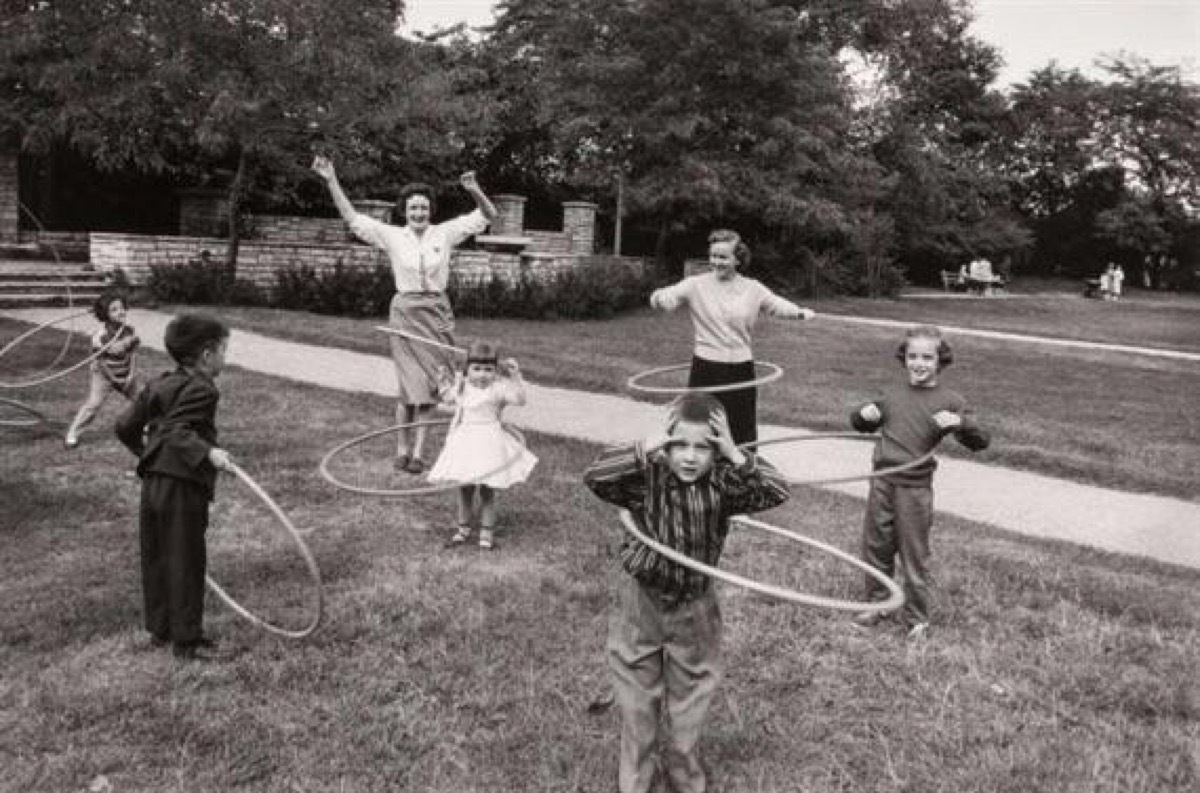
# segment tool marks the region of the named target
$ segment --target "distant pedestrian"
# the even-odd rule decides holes
[[[1114,301],[1119,301],[1122,293],[1123,283],[1125,279],[1125,275],[1122,266],[1116,264],[1110,274],[1110,293]]]

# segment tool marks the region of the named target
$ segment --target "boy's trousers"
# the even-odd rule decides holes
[[[865,562],[890,577],[895,573],[894,558],[899,556],[903,574],[902,587],[906,598],[905,619],[909,626],[929,621],[928,603],[930,551],[929,542],[933,513],[933,489],[927,485],[908,486],[890,483],[881,477],[871,481],[864,525],[862,555]],[[887,589],[872,577],[866,576],[868,600],[883,600],[887,598]]]
[[[206,564],[205,535],[208,523],[209,502],[205,489],[197,484],[166,476],[149,474],[142,483],[139,534],[146,629],[155,637],[178,644],[188,644],[203,638],[202,627]]]
[[[720,651],[722,623],[714,587],[691,602],[675,606],[665,602],[661,595],[627,575],[621,575],[617,603],[610,616],[607,655],[622,722],[619,780],[620,793],[645,793],[653,787],[656,767],[655,749],[660,730],[660,714],[664,704],[669,723],[663,729],[663,768],[675,793],[699,793],[706,789],[706,779],[699,757],[699,742],[708,709],[722,674]]]

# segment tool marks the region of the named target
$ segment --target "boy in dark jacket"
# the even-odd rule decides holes
[[[205,535],[217,471],[229,465],[229,454],[218,447],[215,419],[219,393],[214,381],[224,366],[229,330],[220,320],[200,314],[182,314],[171,321],[165,330],[165,347],[179,367],[149,383],[117,421],[116,432],[120,441],[139,457],[137,472],[142,478],[139,535],[146,627],[156,644],[171,644],[175,656],[182,659],[205,658],[198,650],[213,646],[202,631],[206,560]]]
[[[991,436],[976,423],[962,396],[938,384],[938,373],[953,361],[952,351],[936,326],[918,326],[909,330],[896,355],[906,372],[905,381],[888,389],[879,398],[856,408],[851,415],[851,424],[858,432],[881,432],[873,463],[876,470],[900,466],[924,455],[937,446],[943,437],[952,433],[961,444],[975,452],[988,447]],[[933,459],[915,468],[872,480],[865,517],[862,548],[863,560],[888,576],[893,576],[896,556],[900,559],[906,603],[903,611],[910,639],[924,638],[928,628],[929,537],[933,518],[932,478],[937,463]],[[867,599],[885,599],[888,591],[875,578],[867,576]],[[882,619],[880,612],[862,612],[854,620],[866,627]]]

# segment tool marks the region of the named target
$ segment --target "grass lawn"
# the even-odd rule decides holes
[[[267,637],[210,601],[206,627],[222,639],[226,662],[184,666],[150,647],[141,630],[136,551],[137,481],[126,476],[133,459],[108,436],[112,404],[76,451],[47,431],[0,429],[0,597],[0,790],[50,792],[107,789],[118,791],[613,791],[619,730],[615,713],[587,716],[583,707],[604,685],[602,649],[618,527],[614,514],[580,486],[580,475],[596,448],[531,434],[529,443],[541,462],[530,483],[500,497],[502,548],[493,554],[440,548],[453,519],[452,495],[384,502],[338,493],[315,476],[316,461],[335,442],[389,421],[388,400],[324,391],[233,369],[222,376],[221,441],[306,531],[325,578],[329,622],[303,643]],[[710,717],[703,749],[715,790],[730,791],[980,792],[1193,791],[1200,783],[1200,572],[1014,536],[951,518],[939,518],[936,534],[935,630],[927,644],[907,645],[896,626],[861,634],[839,614],[790,606],[723,588],[728,673]],[[223,481],[209,534],[210,572],[245,602],[282,621],[302,622],[303,566],[247,491]],[[859,578],[841,565],[754,533],[736,532],[729,543],[725,567],[838,598],[856,596]],[[831,493],[800,490],[767,519],[847,548],[855,548],[862,503]],[[83,397],[80,376],[21,395],[55,418],[67,418]],[[21,355],[36,360],[56,351],[52,337],[28,345]],[[345,473],[366,480],[372,466],[349,458]],[[163,355],[144,354],[151,371],[167,365]]]
[[[1196,498],[1200,464],[1200,420],[1196,415],[1194,394],[1200,393],[1200,363],[967,337],[953,338],[958,361],[946,371],[942,382],[961,391],[975,407],[981,421],[995,433],[992,448],[973,459],[1121,489]],[[832,319],[795,323],[764,319],[757,327],[755,345],[758,358],[782,365],[786,375],[760,394],[760,421],[821,429],[845,429],[850,409],[902,374],[892,356],[900,335],[899,330],[842,323]],[[496,339],[519,360],[531,383],[620,393],[628,377],[651,367],[687,362],[691,354],[691,325],[684,314],[666,315],[644,311],[611,321],[546,323],[516,320],[460,319],[458,325],[459,342],[480,337]],[[236,327],[293,340],[386,355],[384,335],[372,329],[381,320],[357,320],[261,309],[230,309],[221,313]],[[932,319],[919,312],[937,301],[887,303],[913,322]],[[1200,328],[1200,309],[1175,318],[1172,332],[1179,337]],[[969,456],[951,441],[941,446],[944,455]],[[978,305],[1019,306],[1018,301],[975,301]],[[1133,334],[1122,341],[1136,345],[1145,339]],[[864,301],[845,304],[856,310]]]

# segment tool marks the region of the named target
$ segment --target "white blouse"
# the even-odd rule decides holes
[[[470,237],[486,230],[489,224],[481,210],[476,210],[439,224],[431,224],[419,238],[408,226],[396,226],[362,214],[356,214],[350,225],[352,232],[365,242],[386,252],[389,258],[398,292],[443,292],[447,287],[452,249]]]

